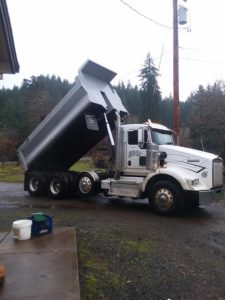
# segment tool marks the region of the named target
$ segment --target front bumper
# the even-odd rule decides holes
[[[199,191],[199,204],[207,204],[213,202],[218,201],[222,199],[223,199],[224,195],[224,188],[219,188],[221,189],[217,189],[208,191]]]

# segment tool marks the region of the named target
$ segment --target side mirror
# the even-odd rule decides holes
[[[165,152],[160,152],[159,157],[160,160],[165,160],[167,157],[167,153]]]
[[[161,152],[160,151],[159,156],[160,167],[163,167],[166,163],[165,159],[167,158],[167,153],[165,152]]]

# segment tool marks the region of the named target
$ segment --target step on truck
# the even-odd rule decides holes
[[[187,206],[194,207],[211,202],[223,197],[223,162],[221,158],[213,154],[175,145],[173,141],[173,132],[168,128],[160,124],[153,123],[149,120],[144,124],[122,124],[128,113],[117,93],[110,83],[117,74],[112,71],[88,59],[80,68],[72,88],[28,137],[18,150],[18,155],[21,163],[25,170],[24,189],[34,196],[49,196],[53,198],[80,197],[87,197],[102,192],[107,197],[111,196],[128,197],[133,199],[148,198],[150,206],[158,213],[164,215],[169,215]],[[70,167],[75,163],[107,135],[112,148],[113,157],[113,170],[107,174],[96,171],[76,172],[69,171]]]

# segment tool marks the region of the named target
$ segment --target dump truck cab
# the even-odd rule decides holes
[[[151,136],[151,140],[153,144],[158,145],[168,144],[172,145],[174,144],[173,137],[173,132],[168,128],[160,124],[152,123],[151,121],[150,126],[146,124],[134,124],[124,125],[120,126],[120,139],[119,144],[120,149],[119,153],[123,156],[120,159],[120,171],[125,175],[135,175],[146,176],[150,172],[146,167],[146,151],[148,143],[148,134],[152,135]],[[159,152],[159,148],[157,146],[157,153]]]

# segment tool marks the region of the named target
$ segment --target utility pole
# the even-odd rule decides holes
[[[174,123],[175,141],[179,146],[180,138],[180,114],[179,95],[179,53],[178,32],[178,23],[177,4],[177,0],[173,0],[173,103]]]

